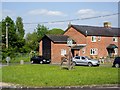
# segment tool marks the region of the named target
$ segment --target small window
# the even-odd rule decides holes
[[[98,53],[98,49],[96,48],[94,48],[90,50],[90,55],[97,55]]]
[[[61,49],[61,55],[64,55],[62,56],[66,55],[66,50],[65,49]]]
[[[101,36],[98,36],[98,41],[102,40],[101,39]]]
[[[117,37],[113,37],[113,41],[116,42],[118,41],[118,38]]]
[[[92,36],[91,39],[92,42],[96,42],[96,36]]]

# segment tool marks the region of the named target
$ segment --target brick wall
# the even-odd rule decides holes
[[[68,54],[68,52],[69,48],[68,48],[67,44],[59,44],[51,42],[51,50],[52,48],[51,53],[51,58],[52,62],[50,63],[60,63],[61,61],[61,57],[63,57],[61,54],[61,49],[62,49],[66,50],[66,54]]]
[[[77,54],[85,56],[89,56],[94,58],[107,57],[108,56],[108,52],[106,48],[111,44],[115,44],[116,46],[120,45],[120,37],[118,42],[113,42],[113,37],[109,37],[101,36],[101,38],[99,42],[98,40],[98,36],[96,36],[96,42],[91,42],[91,36],[89,36],[85,37],[84,35],[73,28],[72,27],[64,33],[64,35],[68,35],[69,36],[77,42],[76,44],[86,44],[86,46],[78,51],[78,50],[75,51],[75,55],[77,52]],[[90,50],[93,48],[97,48],[98,52],[98,54],[96,55],[90,55]],[[120,47],[119,49],[119,56],[120,54]],[[82,52],[85,51],[85,53]],[[119,45],[118,43],[119,41]]]
[[[76,41],[76,44],[86,44],[86,39],[85,41],[86,37],[82,34],[80,33],[72,27],[68,30],[68,31],[64,33],[64,35],[68,35],[69,36],[74,40]]]
[[[42,55],[42,39],[39,44],[39,55]]]

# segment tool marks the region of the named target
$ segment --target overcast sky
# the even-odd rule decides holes
[[[42,24],[39,22],[48,22],[50,23],[45,23],[43,24],[49,28],[49,29],[56,28],[60,28],[64,30],[66,29],[69,22],[51,23],[54,21],[63,21],[65,20],[87,18],[91,17],[107,15],[115,13],[118,13],[118,2],[2,2],[2,16],[3,20],[6,16],[9,16],[15,21],[18,16],[22,17],[24,24],[25,31],[26,33],[33,32],[37,25],[38,24]],[[89,19],[76,21],[72,21],[71,24],[83,25],[98,26],[103,26],[103,22],[107,21],[112,23],[113,28],[114,27],[118,27],[118,16],[116,15],[113,16],[105,17]],[[37,23],[35,24],[25,24],[27,23]]]

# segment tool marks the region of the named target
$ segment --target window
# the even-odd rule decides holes
[[[118,38],[117,37],[113,37],[113,41],[116,42],[118,41]]]
[[[91,39],[92,42],[96,42],[96,36],[92,36]]]
[[[75,59],[80,59],[80,57],[78,56],[76,56]]]
[[[98,49],[96,48],[94,48],[90,50],[90,55],[97,55],[98,53]]]
[[[98,36],[98,41],[102,40],[101,39],[101,36]]]
[[[85,61],[85,57],[81,57],[83,61],[84,59]]]
[[[65,49],[61,49],[61,55],[65,56],[64,55],[66,54],[66,50]]]

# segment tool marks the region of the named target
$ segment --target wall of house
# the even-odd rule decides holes
[[[42,39],[39,44],[39,55],[42,55]]]
[[[111,44],[116,44],[114,45],[118,46],[118,42],[120,42],[120,41],[116,42],[113,41],[113,37],[109,37],[101,36],[100,42],[98,39],[98,36],[96,36],[96,42],[92,42],[91,40],[91,36],[89,36],[85,37],[84,35],[73,28],[71,27],[69,30],[64,33],[64,35],[68,35],[69,36],[76,41],[76,44],[85,44],[87,45],[83,48],[79,50],[76,50],[75,53],[76,54],[83,56],[88,56],[92,58],[94,58],[107,57],[108,56],[108,52],[106,48]],[[92,55],[90,54],[90,50],[94,48],[96,48],[98,53],[96,54],[98,55]],[[120,47],[119,49],[119,56],[120,54]],[[120,43],[119,44],[120,46]]]
[[[68,35],[69,36],[74,40],[76,41],[76,44],[86,44],[86,37],[82,34],[77,31],[77,30],[72,27],[70,28],[69,29],[69,30],[64,33],[64,35]]]
[[[118,54],[120,57],[120,37],[118,37]]]
[[[63,57],[63,55],[61,55],[61,49],[62,49],[66,50],[66,54],[68,54],[69,49],[67,45],[68,44],[62,44],[58,43],[60,44],[51,42],[51,57],[52,63],[51,61],[52,64],[61,63],[61,57]]]

